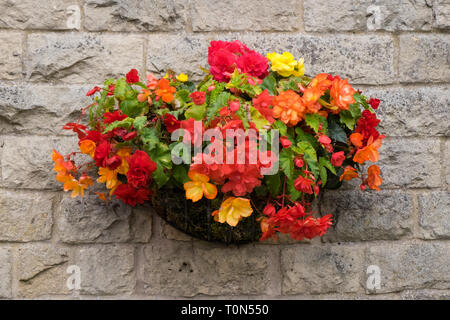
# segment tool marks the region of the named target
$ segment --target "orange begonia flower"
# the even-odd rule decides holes
[[[378,161],[379,157],[378,150],[381,146],[382,142],[382,139],[386,136],[382,135],[381,134],[374,142],[373,140],[373,136],[370,137],[367,144],[364,148],[359,149],[356,153],[353,158],[353,162],[354,161],[361,164],[368,160],[372,162],[374,162]]]
[[[140,102],[143,102],[147,100],[150,105],[152,104],[151,93],[151,91],[147,89],[143,89],[141,93],[137,96],[137,100]]]
[[[69,175],[68,177],[67,175],[67,180],[64,184],[64,191],[72,191],[72,193],[71,197],[74,198],[79,195],[82,197],[84,196],[84,189],[86,189],[93,184],[93,182],[92,178],[86,175],[82,175],[79,180],[78,182],[73,176]]]
[[[376,165],[371,165],[368,169],[368,185],[371,189],[375,190],[380,191],[380,189],[379,187],[382,183],[382,179],[380,176],[380,170],[378,166]]]
[[[95,150],[96,148],[96,144],[94,141],[87,139],[85,140],[80,141],[79,145],[80,149],[83,154],[87,154],[91,156],[92,157],[94,157]]]
[[[320,90],[324,92],[330,88],[332,84],[332,80],[328,80],[329,74],[325,73],[320,73],[313,78],[309,84],[308,87],[314,88],[318,88]]]
[[[340,181],[344,180],[349,181],[360,176],[358,174],[356,171],[356,169],[350,166],[348,166],[344,169],[344,173],[340,176]]]
[[[131,154],[132,150],[132,148],[130,147],[124,147],[120,149],[119,149],[116,154],[122,159],[122,162],[120,166],[116,169],[117,173],[119,173],[125,175],[126,175],[129,169],[129,165],[127,161],[127,158],[129,158]]]
[[[232,227],[236,226],[240,220],[244,217],[250,216],[253,210],[250,204],[250,200],[243,198],[229,197],[222,203],[220,208],[212,213],[215,220],[221,223],[227,222]]]
[[[363,145],[363,141],[364,137],[359,133],[352,133],[349,138],[350,138],[351,143],[358,148],[361,148]]]
[[[160,79],[158,82],[158,88],[156,91],[156,95],[161,97],[164,102],[169,103],[174,99],[173,95],[176,91],[176,88],[171,86],[169,80],[165,79]]]
[[[215,185],[208,182],[210,178],[207,175],[201,174],[191,170],[188,174],[188,176],[192,181],[187,182],[183,185],[186,192],[186,199],[190,199],[194,202],[199,201],[204,195],[208,199],[214,199],[217,195],[217,189]]]
[[[148,79],[147,86],[148,88],[152,90],[156,89],[158,85],[158,81],[156,77],[155,77],[153,73],[151,73],[147,75],[147,81]]]
[[[98,198],[102,200],[107,204],[109,201],[105,193],[99,192],[95,192],[95,193],[98,197]]]
[[[305,107],[301,97],[296,93],[292,90],[288,90],[281,93],[273,99],[273,118],[280,118],[282,122],[291,126],[294,126],[300,121],[304,118],[306,108]]]
[[[324,93],[323,91],[316,87],[312,87],[310,88],[306,88],[303,94],[303,95],[302,99],[306,108],[307,113],[316,113],[320,110],[321,106],[318,102],[318,101]]]
[[[330,91],[330,100],[331,104],[337,106],[341,110],[349,110],[349,105],[355,103],[353,96],[356,92],[348,82],[348,79],[342,80],[336,76],[332,82],[332,85]]]
[[[64,157],[59,153],[55,150],[53,148],[52,155],[52,159],[55,163],[53,170],[63,175],[75,169],[75,168],[74,164],[70,161],[64,161]]]
[[[332,82],[328,78],[329,74],[325,73],[321,73],[312,79],[308,86],[303,93],[303,97],[302,98],[307,109],[307,113],[317,113],[321,109],[321,105],[317,101],[324,95],[326,91],[330,89]]]
[[[112,189],[118,186],[119,182],[118,178],[117,177],[117,169],[115,170],[110,170],[109,168],[105,167],[100,167],[98,173],[100,176],[97,180],[97,182],[102,183],[106,183],[106,188],[108,189]]]

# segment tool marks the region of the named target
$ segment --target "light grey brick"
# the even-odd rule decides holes
[[[385,243],[381,245],[369,245],[367,252],[367,260],[366,265],[375,265],[380,268],[381,284],[381,288],[374,291],[367,290],[368,293],[378,293],[397,292],[409,289],[450,289],[450,267],[448,263],[450,256],[449,244],[432,242],[419,242],[404,244]]]
[[[19,192],[4,190],[0,190],[0,241],[18,241],[22,242],[42,240],[48,240],[51,236],[53,222],[52,213],[52,208],[54,195],[45,193],[31,192]]]
[[[67,34],[55,33],[41,34],[37,33],[28,36],[28,48],[25,61],[27,78],[32,81],[58,81],[68,83],[101,83],[108,78],[123,76],[132,68],[143,70],[143,40],[140,36],[132,35],[122,35],[118,34],[112,35],[86,34]]]
[[[450,0],[433,0],[432,5],[433,5],[434,25],[435,28],[444,29],[449,29],[450,27]]]
[[[336,223],[334,228],[330,229],[324,237],[325,239],[333,241],[385,240],[393,240],[411,234],[412,224],[412,213],[413,209],[412,200],[412,196],[402,191],[383,190],[378,192],[367,190],[363,192],[358,189],[345,191],[326,191],[323,199],[321,203],[321,208],[322,214],[332,214]]]
[[[100,246],[93,246],[81,248],[78,252],[76,262],[80,268],[81,274],[81,293],[98,295],[127,293],[132,292],[135,286],[134,257],[134,248],[130,246],[112,245],[104,245]]]
[[[304,0],[304,9],[305,29],[308,31],[329,32],[338,31],[372,31],[376,30],[399,31],[430,30],[433,19],[432,9],[427,0],[417,0],[413,1],[403,0],[346,0],[338,1],[328,0],[322,1],[308,0]]]
[[[78,197],[74,199],[67,195],[61,202],[59,212],[58,234],[61,241],[68,243],[104,243],[133,241],[140,242],[146,242],[150,239],[151,233],[151,219],[150,212],[140,208],[133,209],[118,200],[114,200],[107,205],[95,195],[87,195],[82,199]]]
[[[23,37],[21,33],[15,32],[9,32],[5,33],[0,33],[0,79],[12,80],[21,79],[22,77],[22,56],[23,54],[22,49]]]
[[[338,74],[343,78],[349,77],[352,83],[361,84],[368,84],[391,83],[394,77],[393,60],[393,44],[390,36],[342,35],[325,36],[264,34],[231,34],[218,36],[211,34],[194,36],[185,34],[175,35],[150,35],[147,57],[147,68],[152,72],[160,71],[163,75],[166,69],[171,69],[177,72],[186,72],[195,80],[201,79],[204,75],[199,66],[207,66],[208,45],[211,40],[225,40],[229,41],[238,39],[252,49],[264,54],[274,51],[280,52],[289,51],[297,58],[304,57],[306,73],[312,75],[322,72],[328,72],[334,74]]]
[[[144,263],[141,272],[141,279],[144,284],[144,290],[145,294],[158,295],[191,297],[199,294],[212,295],[230,295],[263,294],[267,288],[268,276],[267,272],[268,258],[266,251],[250,245],[238,248],[217,246],[202,244],[192,246],[191,242],[168,242],[146,246],[143,251]]]
[[[450,48],[450,34],[407,34],[399,36],[400,42],[399,69],[401,82],[446,82],[450,81],[450,60],[449,56]]]
[[[88,106],[93,100],[86,96],[86,92],[91,89],[91,86],[65,86],[31,85],[27,84],[21,85],[16,85],[0,84],[0,134],[24,133],[33,134],[60,134],[74,135],[72,131],[62,130],[63,125],[69,122],[75,122],[81,115],[81,108]]]
[[[363,92],[366,96],[378,98],[382,100],[379,107],[376,111],[378,117],[382,120],[378,126],[379,131],[388,136],[450,136],[450,116],[448,110],[450,103],[450,87],[436,87],[402,88],[394,87],[390,88],[371,89]]]
[[[164,31],[162,32],[184,29],[186,21],[187,2],[182,0],[169,1],[161,0],[88,0],[84,4],[85,16],[85,25],[88,30],[97,31]]]
[[[450,184],[450,140],[446,140],[444,146],[444,161],[443,165],[445,169],[444,169],[446,176],[446,181],[449,186]]]
[[[429,192],[419,195],[418,199],[419,203],[419,224],[421,228],[421,233],[423,237],[427,239],[444,238],[450,238],[450,196],[449,192],[443,191],[436,191],[434,192]]]
[[[448,290],[425,289],[423,290],[406,290],[402,292],[401,293],[401,299],[406,300],[449,300],[450,298],[450,291]],[[378,296],[374,296],[377,297],[378,299]]]
[[[394,138],[383,140],[383,144],[379,151],[380,159],[378,163],[382,173],[383,187],[406,187],[410,188],[433,187],[439,187],[441,183],[440,152],[440,144],[438,139],[426,138],[421,139],[415,138]]]
[[[81,17],[80,7],[77,0],[48,0],[44,1],[28,0],[5,0],[0,3],[0,28],[21,29],[42,29],[57,30],[78,29]],[[72,20],[78,20],[78,23],[71,23]]]
[[[183,241],[192,241],[196,239],[179,230],[173,227],[163,220],[159,218],[158,220],[160,223],[160,232],[161,236],[165,238],[170,240]]]
[[[147,54],[147,65],[148,71],[158,74],[162,76],[169,69],[179,73],[183,72],[189,75],[190,80],[199,80],[206,75],[200,70],[200,66],[205,66],[208,49],[209,41],[214,39],[214,36],[193,36],[184,34],[176,35],[161,35],[155,34],[149,36],[149,40]]]
[[[11,288],[12,274],[12,265],[11,250],[7,248],[0,248],[0,298],[10,298],[12,294]]]
[[[70,258],[69,250],[67,248],[57,247],[51,244],[32,244],[18,248],[17,269],[18,286],[19,296],[27,298],[32,298],[47,295],[52,295],[57,294],[61,295],[70,293],[66,284],[68,275],[66,271]]]
[[[363,250],[358,246],[348,246],[326,245],[314,246],[305,245],[301,246],[293,246],[282,249],[281,256],[282,276],[283,274],[282,287],[282,293],[287,295],[294,294],[314,294],[333,293],[337,292],[341,293],[354,292],[358,291],[360,287],[359,283],[362,272],[360,268],[363,262]]]
[[[35,136],[22,137],[10,136],[4,136],[4,141],[3,152],[1,160],[2,174],[2,179],[1,184],[6,187],[29,189],[52,189],[61,190],[63,185],[55,180],[56,174],[52,169],[54,165],[51,156],[53,148],[62,154],[66,154],[78,150],[77,141],[76,137],[66,138],[39,137]]]
[[[234,0],[215,1],[205,0],[194,0],[192,3],[192,27],[194,31],[289,31],[296,30],[300,26],[301,20],[299,16],[300,5],[298,0],[261,0],[257,1],[253,0],[244,1]]]

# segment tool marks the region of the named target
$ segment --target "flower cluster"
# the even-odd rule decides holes
[[[208,53],[209,68],[204,79],[196,85],[186,75],[169,72],[161,78],[149,73],[142,82],[137,70],[133,69],[123,78],[106,80],[103,87],[95,87],[86,94],[94,97],[93,103],[82,110],[82,114],[89,117],[88,124],[81,124],[81,118],[76,122],[65,124],[64,129],[77,133],[80,150],[64,156],[55,151],[52,155],[58,180],[63,183],[65,191],[72,191],[72,196],[82,195],[93,184],[94,178],[88,175],[89,169],[96,168],[97,182],[105,184],[107,192],[96,194],[106,202],[115,197],[132,206],[143,203],[153,196],[165,196],[157,191],[166,188],[179,188],[191,202],[220,200],[212,212],[215,223],[226,223],[233,228],[251,215],[256,215],[261,227],[261,240],[276,237],[277,233],[289,234],[293,239],[301,240],[323,235],[332,224],[332,214],[320,216],[312,210],[311,202],[325,189],[336,189],[345,181],[357,178],[361,179],[361,189],[379,190],[382,183],[380,168],[376,164],[364,165],[378,160],[383,137],[376,128],[380,121],[375,114],[381,100],[366,97],[352,87],[347,80],[335,75],[321,73],[313,77],[306,76],[303,58],[296,60],[290,52],[262,55],[236,40],[231,42],[211,41]],[[255,194],[266,199],[262,211],[258,210],[253,201]],[[77,166],[74,157],[83,153],[88,162]]]

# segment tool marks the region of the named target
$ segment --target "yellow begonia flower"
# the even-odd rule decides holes
[[[250,204],[250,200],[243,198],[229,197],[222,203],[220,209],[213,212],[214,219],[221,223],[227,222],[230,226],[236,226],[242,218],[250,216],[253,210]]]
[[[288,77],[292,75],[296,76],[296,77],[304,75],[304,63],[303,58],[297,61],[296,61],[291,53],[287,52],[280,54],[274,52],[272,53],[268,53],[267,56],[271,63],[271,70],[276,72],[284,77]]]
[[[184,82],[188,81],[188,76],[186,74],[182,73],[176,77],[177,80],[181,82]]]
[[[121,174],[126,175],[129,169],[129,165],[127,161],[127,158],[130,157],[132,150],[132,148],[128,147],[123,147],[117,151],[117,155],[121,158],[122,162],[120,166],[116,169],[117,172]]]
[[[187,182],[183,185],[186,192],[186,198],[191,200],[194,202],[199,201],[204,195],[208,199],[214,199],[217,195],[217,189],[214,184],[208,183],[209,179],[208,175],[201,174],[194,171],[189,171],[188,176],[192,181]]]
[[[86,189],[93,184],[92,178],[88,176],[84,175],[80,177],[79,181],[78,181],[71,175],[69,175],[64,183],[64,191],[72,191],[72,193],[71,197],[74,198],[79,195],[82,197],[84,196],[84,189]]]
[[[94,141],[88,139],[81,141],[79,144],[80,149],[83,154],[87,154],[91,156],[93,158],[95,153],[96,145]]]
[[[294,76],[299,77],[299,76],[303,76],[305,72],[304,59],[302,58],[300,58],[297,63],[297,71],[294,72]]]
[[[113,189],[118,186],[120,182],[117,177],[117,170],[111,170],[106,167],[100,167],[98,173],[100,176],[97,180],[97,182],[102,183],[106,183],[107,190],[108,189]]]

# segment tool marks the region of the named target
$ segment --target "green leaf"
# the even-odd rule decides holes
[[[328,159],[324,157],[319,157],[319,169],[320,177],[322,181],[322,185],[324,186],[327,182],[327,171],[326,169],[330,170],[333,174],[336,174],[336,171],[334,167]]]
[[[293,178],[294,168],[294,161],[293,163],[294,158],[294,154],[292,149],[290,148],[285,148],[283,149],[282,149],[279,155],[279,161],[280,167],[285,174],[288,178],[288,179],[292,179]]]
[[[147,117],[145,116],[140,116],[136,118],[135,117],[133,124],[133,126],[136,130],[141,131],[145,125],[147,121]]]
[[[253,122],[258,130],[264,128],[262,127],[266,126],[270,125],[269,121],[255,108],[252,105],[250,108],[250,114],[252,122]]]
[[[349,110],[351,114],[354,118],[359,118],[361,115],[361,110],[360,105],[359,103],[349,104]]]
[[[103,105],[103,110],[107,111],[111,111],[111,108],[112,110],[115,104],[115,98],[113,97],[108,97]]]
[[[145,127],[141,129],[140,135],[141,139],[144,144],[145,146],[146,144],[146,150],[150,151],[155,148],[155,147],[159,142],[158,134],[156,128],[152,127],[152,128]]]
[[[213,75],[207,75],[198,86],[198,90],[196,91],[202,91],[207,92],[207,90],[214,82],[212,76]]]
[[[131,90],[131,88],[128,84],[124,78],[121,78],[116,81],[114,89],[114,96],[118,99],[122,101],[123,100],[125,100],[127,91],[130,90]]]
[[[260,94],[262,91],[261,87],[256,85],[252,85],[248,83],[248,78],[253,78],[256,83],[255,78],[243,73],[240,73],[236,68],[230,78],[230,81],[226,84],[225,88],[229,89],[233,88],[237,89],[242,92],[245,93],[251,97],[255,97],[255,96]]]
[[[153,149],[148,152],[151,159],[158,164],[160,164],[165,168],[170,169],[172,168],[172,164],[171,153],[169,148],[166,144],[162,143],[158,143]]]
[[[196,87],[194,82],[190,81],[189,81],[182,83],[179,87],[180,91],[183,90],[187,90],[189,93],[192,92],[196,91]]]
[[[219,111],[223,107],[228,105],[228,101],[231,96],[232,95],[228,92],[221,92],[217,97],[216,99],[212,100],[211,100],[209,108],[207,110],[207,117],[208,119],[207,124],[210,124],[209,123]]]
[[[281,178],[279,173],[272,175],[268,175],[264,176],[264,180],[266,185],[270,192],[273,197],[275,197],[280,193],[281,189]]]
[[[143,110],[144,105],[138,101],[138,100],[133,97],[134,98],[123,100],[120,104],[120,108],[124,114],[125,114],[130,117],[135,117],[141,114]]]
[[[353,97],[357,103],[361,104],[364,108],[365,109],[367,109],[373,112],[374,112],[373,108],[367,103],[367,97],[366,97],[358,92],[356,92],[353,96]]]
[[[325,134],[327,133],[327,126],[328,126],[326,118],[316,113],[317,114],[307,114],[305,118],[305,120],[306,124],[310,127],[317,133],[319,133],[319,128],[320,124],[322,124],[322,128],[321,132]]]
[[[271,73],[266,77],[265,77],[261,85],[262,90],[266,89],[269,91],[270,95],[275,95],[277,94],[276,83],[276,79],[273,73]]]
[[[319,157],[319,163],[321,167],[324,167],[328,169],[334,174],[336,174],[336,172],[335,167],[331,164],[330,160],[324,157]]]
[[[107,126],[103,132],[104,133],[110,132],[111,131],[115,129],[120,127],[129,129],[133,123],[134,119],[128,117],[123,120],[119,121],[115,121],[111,123]]]
[[[173,176],[176,181],[182,185],[190,180],[188,177],[188,170],[187,166],[183,165],[178,165],[173,167]]]
[[[247,113],[245,109],[243,108],[241,108],[236,111],[236,114],[243,123],[244,128],[246,131],[249,127],[249,121]]]
[[[345,132],[337,122],[331,117],[329,117],[328,121],[328,125],[329,137],[334,140],[339,142],[346,143],[347,143],[347,136]]]
[[[346,110],[342,110],[339,115],[340,115],[340,122],[344,124],[351,130],[353,130],[356,121],[355,119],[350,112],[351,111]]]
[[[289,192],[290,198],[293,202],[294,201],[298,200],[302,195],[302,193],[296,189],[295,189],[294,185],[295,179],[288,179],[286,183],[288,194]]]
[[[317,155],[315,150],[313,147],[309,142],[305,141],[299,141],[293,148],[293,149],[296,153],[306,155],[312,159],[313,161],[317,162]]]
[[[315,137],[312,134],[306,133],[300,128],[298,126],[295,130],[296,136],[296,142],[306,141],[310,143],[314,148],[314,149],[318,149],[319,148],[319,144]]]
[[[319,174],[319,166],[318,166],[316,150],[314,148],[309,142],[305,141],[299,141],[296,146],[292,147],[292,148],[295,152],[299,154],[303,154],[306,161],[309,167],[309,168],[313,173],[316,178]]]
[[[164,169],[171,169],[172,167],[171,155],[168,145],[161,143],[157,143],[153,149],[149,150],[147,146],[144,146],[145,151],[149,154],[150,158],[157,164],[157,169],[153,172],[152,176],[156,182],[159,188],[169,181],[170,175],[166,173]]]
[[[202,105],[194,105],[187,109],[185,113],[185,117],[186,119],[193,118],[198,121],[202,120],[205,116],[206,109],[206,105],[204,104]]]
[[[178,91],[177,90],[176,97],[182,102],[186,102],[190,99],[189,97],[190,93],[187,89],[183,89]]]
[[[327,182],[327,171],[325,167],[321,166],[319,166],[319,173],[321,181],[322,181],[322,185],[325,185]]]
[[[290,79],[286,79],[279,82],[280,88],[281,86],[282,91],[292,90],[295,91],[299,91],[298,84],[295,80]]]
[[[280,136],[286,136],[288,135],[287,128],[286,124],[279,120],[276,120],[273,124],[273,128],[279,130]]]
[[[170,177],[169,175],[165,173],[163,168],[161,167],[163,166],[158,165],[156,170],[152,173],[152,176],[154,180],[157,184],[158,188],[160,188],[169,181]]]

